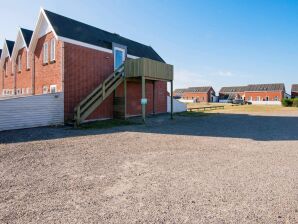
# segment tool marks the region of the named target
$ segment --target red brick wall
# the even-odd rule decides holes
[[[64,81],[65,103],[65,121],[73,118],[74,109],[76,105],[109,76],[114,70],[113,54],[95,50],[67,43],[64,44],[64,65],[65,63],[64,72]],[[141,82],[127,82],[127,109],[128,115],[141,115],[141,107],[140,103],[141,97]],[[165,82],[156,82],[156,113],[167,112],[167,86]],[[112,95],[104,101],[102,105],[91,114],[88,119],[113,118],[113,97]],[[148,81],[147,80],[146,89],[146,95],[148,99],[147,112],[152,114],[153,108],[152,100],[153,98],[153,83]],[[116,92],[117,96],[123,96],[123,84],[118,87]]]
[[[284,92],[280,91],[278,92],[245,92],[245,96],[246,100],[250,100],[251,96],[253,101],[257,101],[257,97],[259,96],[260,97],[260,101],[266,101],[266,97],[268,96],[269,97],[269,101],[274,101],[274,99],[277,95],[279,101],[281,101],[282,100],[284,96]]]
[[[7,89],[15,91],[14,90],[14,86],[15,88],[14,82],[15,84],[15,78],[12,72],[12,64],[8,56],[5,60],[3,68],[3,89]],[[7,68],[5,70],[5,64]]]
[[[27,94],[27,88],[29,88],[30,92],[28,93],[31,93],[32,85],[32,72],[31,68],[32,68],[30,57],[29,60],[30,69],[27,69],[27,50],[24,48],[23,48],[19,50],[18,55],[15,62],[16,64],[16,90],[19,89],[25,89],[25,93],[22,94]],[[18,70],[18,56],[21,55],[21,71]]]
[[[59,92],[63,91],[62,86],[62,59],[61,61],[62,42],[58,41],[56,41],[56,59],[55,63],[51,63],[50,60],[50,40],[55,37],[54,36],[52,32],[50,32],[38,40],[34,54],[35,66],[35,77],[34,82],[35,90],[35,94],[42,94],[43,92],[43,86],[46,85],[50,90],[50,85],[57,85],[57,92]],[[48,64],[44,65],[43,62],[43,44],[48,41],[48,57],[49,61]]]
[[[101,83],[113,72],[113,56],[112,54],[95,50],[67,43],[65,43],[64,48],[64,91],[65,103],[64,107],[65,111],[65,120],[69,120],[73,118],[73,115],[75,106],[89,94]],[[101,106],[95,111],[91,115],[88,119],[112,118],[113,114],[113,95],[103,102]]]
[[[298,92],[293,92],[291,93],[292,97],[293,98],[294,98],[298,97]]]
[[[196,93],[186,92],[182,94],[182,98],[187,100],[196,99],[198,103],[199,102],[209,102],[209,97],[207,93]]]
[[[162,81],[155,81],[155,92],[153,92],[154,85],[152,80],[146,80],[146,97],[148,101],[148,103],[146,106],[146,112],[147,114],[151,114],[154,112],[153,107],[153,100],[154,98],[155,106],[155,113],[166,113],[167,111],[167,83]],[[142,113],[141,109],[141,100],[142,96],[141,81],[128,81],[127,84],[127,115],[130,116],[139,115]],[[124,96],[124,94],[123,85],[120,85],[117,90],[116,94],[118,95],[116,96]],[[154,97],[153,93],[155,93]]]

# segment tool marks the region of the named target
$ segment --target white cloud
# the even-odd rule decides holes
[[[195,86],[202,86],[211,85],[212,81],[211,81],[207,79],[202,75],[192,71],[183,69],[176,69],[174,73],[174,87],[177,88],[185,88]]]
[[[235,75],[230,71],[219,71],[218,74],[219,76],[224,77],[231,77]]]

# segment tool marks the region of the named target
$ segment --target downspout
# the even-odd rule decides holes
[[[34,52],[32,53],[31,51],[32,63],[32,92],[31,90],[33,96],[34,94],[35,96],[35,56]]]

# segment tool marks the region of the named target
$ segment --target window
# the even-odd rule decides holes
[[[43,62],[44,64],[48,64],[48,43],[44,43],[43,48]]]
[[[18,72],[21,72],[22,67],[21,62],[21,55],[18,55]]]
[[[27,88],[26,90],[26,94],[30,94],[30,88]]]
[[[260,96],[257,96],[256,101],[260,101]]]
[[[276,95],[274,98],[274,101],[278,101],[279,99],[278,95],[277,97]]]
[[[57,91],[57,85],[51,85],[50,88],[50,93],[56,93]]]
[[[117,70],[123,63],[125,59],[125,50],[117,47],[115,47],[114,50],[114,69]]]
[[[16,95],[20,95],[21,93],[21,89],[17,89],[16,93],[18,94]]]
[[[30,55],[28,50],[26,53],[26,69],[29,70],[30,68]]]
[[[53,39],[51,39],[50,46],[50,61],[53,62],[55,61],[56,47],[56,41],[53,37]]]
[[[251,95],[249,98],[249,101],[253,101],[253,99]]]
[[[267,95],[266,100],[267,101],[269,101],[269,97]]]
[[[47,94],[48,92],[48,86],[44,85],[46,86],[43,86],[43,94]]]

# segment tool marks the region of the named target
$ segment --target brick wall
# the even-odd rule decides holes
[[[50,87],[50,85],[57,85],[57,92],[59,92],[63,91],[62,86],[62,62],[61,58],[62,50],[62,42],[58,41],[56,41],[56,59],[54,63],[50,62],[50,40],[55,37],[54,36],[52,32],[50,32],[39,39],[37,43],[36,48],[34,52],[35,70],[34,86],[35,94],[42,94],[43,92],[43,86],[47,86],[49,93]],[[48,44],[48,64],[44,64],[43,61],[43,46],[46,41]]]
[[[196,93],[186,92],[182,94],[182,98],[188,100],[194,99],[198,102],[209,102],[209,98],[210,98],[208,94],[209,93]]]
[[[251,98],[252,96],[252,101],[257,101],[257,97],[260,97],[260,101],[266,101],[266,97],[269,97],[269,100],[267,101],[275,101],[275,97],[278,97],[278,101],[281,101],[284,97],[284,93],[283,91],[280,91],[276,92],[245,92],[245,97],[248,102]]]
[[[65,120],[72,120],[75,106],[89,94],[101,83],[113,72],[113,56],[112,54],[95,50],[67,43],[65,43],[64,48],[64,70],[65,114]],[[112,118],[113,114],[113,96],[111,96],[104,101],[98,109],[94,111],[88,119]]]
[[[16,66],[16,92],[20,91],[22,90],[22,94],[31,94],[32,90],[32,72],[31,68],[32,68],[30,57],[29,55],[29,69],[27,69],[27,50],[24,48],[23,48],[19,50],[18,55],[15,62]],[[19,54],[21,57],[21,71],[18,70],[18,58]]]
[[[167,113],[167,83],[163,81],[155,81],[155,92],[153,92],[154,85],[152,80],[146,80],[146,96],[148,103],[146,106],[146,113],[151,115],[154,111],[153,108],[153,100],[155,103],[155,113]],[[127,81],[127,115],[129,116],[140,115],[142,112],[141,104],[142,92],[141,81]],[[116,93],[117,96],[124,96],[123,85],[120,85],[117,90]]]
[[[95,50],[67,43],[64,44],[64,55],[65,57],[64,62],[65,66],[64,71],[64,81],[65,103],[65,120],[69,120],[73,118],[74,109],[76,105],[109,76],[114,70],[113,54]],[[141,107],[140,103],[141,97],[141,82],[139,81],[127,82],[127,109],[128,115],[141,115]],[[156,113],[162,113],[167,111],[167,86],[165,82],[160,82],[156,82],[156,90],[155,94],[156,104]],[[113,118],[113,97],[112,95],[104,101],[88,118],[89,119]],[[146,88],[146,95],[148,99],[147,113],[152,113],[153,109],[153,81],[147,81]],[[123,84],[121,84],[116,91],[116,96],[123,96]]]
[[[298,92],[292,92],[291,94],[292,98],[298,98]]]
[[[2,76],[3,74],[3,88],[4,90],[8,90],[12,91],[12,94],[14,94],[15,83],[14,79],[15,80],[14,74],[12,72],[12,64],[9,58],[10,57],[7,57],[4,62],[3,71]],[[2,92],[1,93],[2,95]]]

